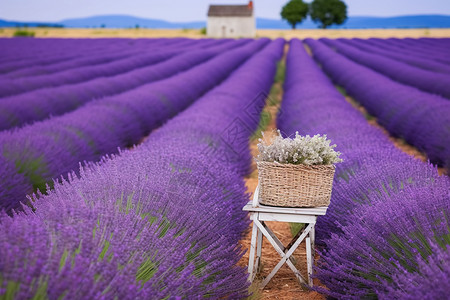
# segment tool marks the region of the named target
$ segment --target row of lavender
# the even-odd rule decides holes
[[[368,68],[354,62],[333,50],[320,41],[306,39],[306,43],[313,51],[314,57],[321,65],[323,69],[332,79],[335,83],[343,87],[349,95],[353,97],[365,107],[371,115],[375,116],[380,124],[384,126],[394,136],[402,137],[409,143],[426,153],[431,162],[450,168],[450,102],[445,98],[421,91],[411,86],[401,84]]]
[[[450,54],[448,54],[449,40],[448,38],[443,38],[439,39],[433,38],[427,38],[413,39],[409,38],[403,39],[397,39],[393,38],[387,39],[377,39],[371,38],[370,41],[376,42],[379,46],[384,47],[393,47],[397,50],[405,51],[413,55],[421,56],[428,59],[446,63],[448,64],[450,61]]]
[[[187,43],[188,39],[99,39],[0,39],[0,76],[7,76],[13,72],[20,72],[42,74],[51,72],[53,68],[59,68],[60,65],[68,64],[69,66],[78,61],[78,65],[85,65],[96,62],[90,58],[95,55],[97,60],[99,55],[105,56],[106,61],[113,53],[119,56],[128,53],[138,53],[135,49],[144,49],[148,51],[168,46]]]
[[[149,83],[119,94],[95,100],[69,113],[29,125],[19,129],[0,133],[0,143],[1,157],[4,162],[0,166],[2,177],[0,184],[0,192],[1,208],[10,211],[21,207],[20,202],[26,202],[25,195],[37,189],[44,191],[51,180],[78,168],[79,163],[85,161],[96,161],[104,155],[117,152],[118,147],[123,148],[137,143],[153,130],[184,109],[206,92],[222,81],[238,66],[269,42],[266,38],[248,43],[248,41],[236,41],[215,47],[214,49],[194,52],[181,56],[182,62],[174,57],[178,65],[172,65],[172,71],[166,71],[166,76],[173,75],[169,78]],[[188,69],[175,75],[172,74],[184,69]]]
[[[128,43],[136,41],[139,43],[152,43],[154,40],[112,39],[62,39],[56,38],[34,39],[20,39],[0,38],[0,55],[1,53],[0,63],[5,61],[20,60],[31,57],[53,56],[63,54],[74,50],[79,51],[79,54],[83,54],[84,51],[89,51],[106,47],[111,47],[115,49],[120,49],[127,45]]]
[[[146,54],[150,48],[154,52],[160,52],[164,50],[183,49],[179,47],[179,43],[173,41],[161,42],[154,42],[150,44],[137,45],[130,49],[121,49],[115,50],[114,47],[103,49],[103,51],[97,51],[93,53],[84,54],[61,61],[50,63],[47,62],[43,65],[39,64],[39,58],[29,64],[28,64],[26,68],[20,68],[20,65],[25,61],[20,59],[20,64],[16,64],[16,70],[8,72],[0,77],[2,79],[14,79],[35,76],[50,75],[56,73],[87,66],[92,67],[107,63],[111,63],[117,60],[124,61],[128,58],[137,57],[142,54]],[[117,68],[117,63],[110,65]],[[191,45],[195,43],[188,41]],[[80,69],[88,71],[91,69]],[[180,46],[184,47],[185,42]],[[8,68],[12,68],[11,63]]]
[[[448,64],[450,63],[450,57],[447,51],[442,48],[434,48],[433,44],[437,42],[442,44],[446,39],[398,39],[392,38],[388,39],[370,38],[371,39],[363,40],[364,42],[377,47],[380,49],[387,50],[393,53],[397,52],[400,54],[404,54],[407,56],[411,56],[411,58],[419,58],[427,60],[433,62]],[[353,39],[357,41],[362,41],[359,39]]]
[[[66,84],[73,84],[99,77],[106,77],[127,72],[139,67],[155,63],[160,60],[162,56],[167,58],[173,56],[172,51],[178,52],[183,51],[184,47],[189,45],[182,45],[177,44],[171,47],[169,42],[169,46],[160,49],[156,48],[154,52],[150,52],[148,46],[144,45],[140,47],[132,48],[134,50],[106,56],[109,61],[105,61],[105,53],[90,56],[90,63],[87,65],[79,65],[80,61],[74,58],[69,66],[65,63],[63,67],[53,72],[49,66],[46,74],[40,74],[31,76],[7,77],[0,78],[0,97],[15,95],[45,87],[54,87]],[[207,40],[201,42],[187,41],[191,46],[196,44],[215,43],[215,41]]]
[[[77,108],[92,100],[121,93],[154,81],[169,77],[209,58],[215,53],[245,44],[249,40],[243,40],[236,42],[220,40],[194,43],[181,49],[160,51],[156,53],[147,55],[149,59],[146,63],[133,68],[126,72],[117,74],[107,77],[102,76],[78,83],[61,85],[56,87],[43,88],[0,99],[0,130],[8,129],[48,118],[50,116],[57,116]],[[84,67],[63,72],[74,76],[72,72],[84,73]],[[52,75],[56,82],[60,80],[61,72]],[[111,64],[101,65],[101,69],[108,69]],[[127,59],[127,64],[131,59]]]
[[[317,276],[328,289],[317,288],[322,292],[340,299],[362,299],[378,297],[382,299],[445,299],[450,288],[450,225],[448,213],[450,209],[449,177],[439,175],[434,167],[412,158],[396,148],[381,131],[369,125],[361,113],[355,110],[336,89],[333,84],[307,54],[300,41],[293,39],[288,57],[285,90],[278,126],[285,135],[293,135],[297,130],[302,134],[327,134],[343,154],[344,162],[337,166],[331,202],[326,216],[320,218],[316,227],[319,241],[323,248],[317,270]]]
[[[382,41],[367,39],[369,40],[357,39],[338,39],[335,41],[341,41],[346,45],[354,46],[357,49],[365,51],[368,53],[377,54],[386,58],[390,58],[389,63],[392,59],[411,65],[409,66],[417,67],[424,70],[436,72],[449,75],[450,73],[450,62],[445,62],[441,60],[445,58],[445,53],[443,52],[438,55],[421,54],[419,51],[408,48],[401,48],[391,44],[387,41]]]
[[[237,244],[248,224],[241,207],[249,199],[241,176],[248,171],[251,159],[248,147],[249,137],[257,127],[260,113],[274,77],[277,61],[281,55],[284,41],[278,40],[267,45],[267,41],[254,43],[245,48],[254,52],[265,45],[220,85],[199,99],[196,103],[163,126],[138,147],[103,160],[100,164],[85,166],[77,179],[73,173],[69,182],[57,183],[53,191],[36,199],[34,213],[28,210],[12,218],[2,215],[1,220],[4,229],[0,233],[1,294],[11,293],[18,299],[44,296],[54,299],[62,297],[84,299],[110,298],[127,299],[191,299],[203,297],[239,299],[248,295],[245,269],[234,266],[243,253]],[[227,63],[233,63],[228,54],[224,54]]]
[[[411,57],[408,59],[409,63],[401,62],[396,59],[373,53],[368,52],[352,45],[339,40],[320,39],[325,43],[334,48],[339,52],[356,62],[366,66],[394,80],[420,89],[427,92],[436,94],[450,99],[450,73],[449,75],[450,66],[445,64],[435,63],[434,67],[439,64],[440,70],[446,71],[446,73],[437,72],[410,65],[410,62],[417,63],[421,63],[422,66],[429,67],[428,60],[422,59],[418,62],[417,59]]]

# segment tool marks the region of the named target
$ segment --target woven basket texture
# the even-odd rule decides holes
[[[305,165],[283,164],[268,162],[257,162],[259,186],[259,198],[261,204],[273,206],[292,207],[310,207],[329,206],[335,169],[335,165]]]

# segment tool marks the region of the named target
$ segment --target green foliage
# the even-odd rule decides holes
[[[11,281],[7,281],[5,282],[0,273],[0,287],[1,285],[4,289],[5,285],[6,287],[2,292],[2,294],[0,294],[0,299],[5,300],[11,300],[15,299],[15,294],[19,291],[20,287],[20,282]]]
[[[246,299],[249,300],[256,300],[263,299],[263,291],[260,287],[262,281],[257,278],[254,279],[256,280],[253,280],[248,290],[250,296]]]
[[[20,289],[21,282],[9,281],[5,282],[0,273],[0,286],[4,287],[4,288],[0,295],[0,300],[12,300],[17,299],[16,294]],[[38,278],[37,282],[33,280],[33,284],[37,289],[35,295],[29,299],[34,300],[43,300],[48,299],[47,293],[48,287],[48,281],[42,278]]]
[[[280,88],[278,86],[274,85],[273,85],[270,91],[269,98],[268,96],[269,100],[268,105],[271,106],[275,106],[279,105],[278,96],[282,92]]]
[[[47,280],[40,278],[38,282],[38,287],[36,293],[33,297],[32,300],[44,300],[49,299],[47,289],[48,291],[48,284]]]
[[[35,191],[39,190],[43,193],[45,193],[47,189],[47,182],[46,178],[42,174],[47,174],[47,166],[42,155],[36,158],[31,157],[27,158],[25,157],[22,159],[19,158],[15,160],[15,166],[18,172],[22,174],[29,179],[33,186],[33,190]],[[48,182],[48,185],[52,188],[54,184],[53,182]],[[6,154],[5,157],[9,157]]]
[[[200,30],[200,34],[205,35],[207,34],[207,30],[206,27],[202,27]]]
[[[324,29],[334,24],[341,25],[347,18],[347,6],[343,1],[339,0],[314,0],[310,5],[310,15],[312,19],[315,23],[321,23],[320,27]]]
[[[138,270],[136,275],[136,279],[139,283],[140,280],[143,284],[150,280],[158,270],[158,266],[153,260],[156,258],[152,257],[146,260],[146,261],[142,263]]]
[[[64,28],[64,25],[58,24],[47,24],[43,23],[45,24],[39,24],[35,27],[42,28]]]
[[[290,224],[290,228],[292,236],[294,237],[301,231],[305,228],[305,224],[301,223],[288,223]]]
[[[369,121],[377,119],[374,117],[375,116],[368,114],[370,113],[365,113],[364,115],[365,119]]]
[[[344,88],[341,86],[336,86],[336,87],[338,90],[343,96],[347,96],[347,92],[346,92],[345,88]]]
[[[14,38],[15,37],[33,37],[35,36],[35,32],[19,29],[17,30],[13,33]]]
[[[277,83],[283,84],[283,83],[285,79],[286,68],[285,61],[281,60],[277,63],[277,69],[274,81]]]
[[[294,30],[296,27],[297,23],[301,23],[307,16],[308,12],[308,4],[305,3],[301,0],[292,0],[286,4],[282,9],[281,14],[282,19],[285,19],[292,27]]]
[[[263,110],[260,116],[260,121],[257,129],[253,134],[251,137],[251,140],[255,140],[260,138],[262,137],[261,132],[266,130],[272,118],[270,112],[264,111]]]

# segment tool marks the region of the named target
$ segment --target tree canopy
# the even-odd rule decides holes
[[[320,27],[325,29],[333,24],[341,25],[347,18],[347,6],[343,1],[339,0],[314,0],[310,5],[310,15],[312,19],[315,23],[321,23]]]
[[[309,8],[308,5],[301,0],[292,0],[287,3],[287,4],[283,6],[281,13],[281,17],[287,21],[292,27],[294,30],[296,27],[297,23],[301,23],[307,16]]]

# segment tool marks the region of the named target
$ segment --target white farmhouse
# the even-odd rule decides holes
[[[249,1],[248,5],[210,5],[208,11],[207,30],[207,34],[209,37],[222,38],[235,38],[242,37],[253,38],[256,34],[256,25],[253,5],[253,1]]]

